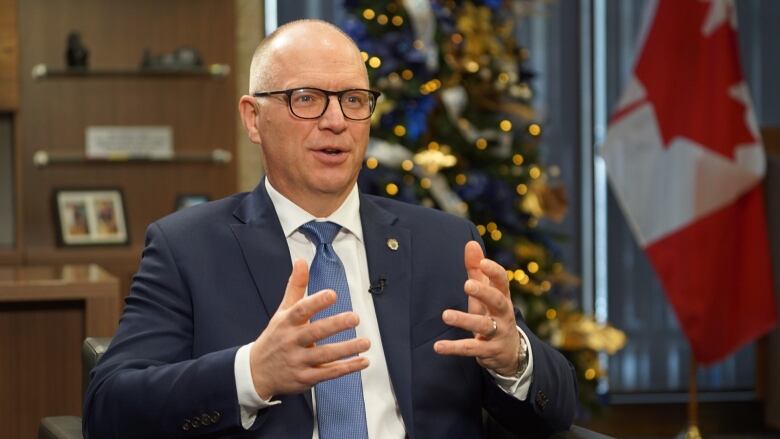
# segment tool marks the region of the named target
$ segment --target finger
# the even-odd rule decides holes
[[[471,357],[480,358],[488,358],[496,356],[499,352],[496,344],[488,341],[480,340],[473,338],[468,338],[459,340],[439,340],[434,345],[435,352],[442,355]]]
[[[504,314],[509,306],[507,297],[504,293],[493,287],[473,280],[468,280],[465,285],[464,290],[469,296],[476,299],[487,308],[488,312],[496,317]]]
[[[353,312],[346,312],[318,320],[308,325],[303,329],[298,337],[298,342],[300,346],[305,347],[311,346],[318,341],[337,333],[357,326],[359,322],[359,318],[357,314]]]
[[[491,285],[498,289],[508,297],[510,297],[508,280],[506,270],[499,264],[492,260],[486,258],[481,260],[480,265],[480,269],[488,278]]]
[[[443,312],[442,319],[447,325],[460,328],[482,336],[493,335],[493,321],[490,317],[483,315],[475,315],[456,310],[446,310]]]
[[[336,293],[332,290],[321,290],[304,298],[293,304],[288,315],[291,323],[299,325],[308,322],[315,314],[336,303],[337,298]]]
[[[464,252],[464,261],[466,270],[469,278],[477,280],[487,280],[480,268],[480,262],[484,257],[484,255],[481,246],[475,241],[470,241],[465,245]]]
[[[301,376],[305,382],[311,385],[324,381],[336,378],[365,369],[369,366],[369,360],[364,357],[354,357],[336,361],[330,363],[322,364],[316,367],[310,368],[302,372]]]
[[[312,366],[322,365],[354,356],[366,351],[370,348],[370,341],[366,338],[363,337],[359,338],[355,338],[341,342],[319,345],[313,348],[307,350],[306,363]]]
[[[305,261],[301,259],[297,259],[293,264],[293,268],[287,284],[283,298],[279,307],[279,309],[288,309],[304,297],[308,282],[308,268]]]

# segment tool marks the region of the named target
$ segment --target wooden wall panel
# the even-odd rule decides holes
[[[172,212],[177,195],[185,193],[204,193],[213,198],[226,196],[236,190],[236,164],[222,165],[182,163],[135,163],[55,165],[39,169],[31,164],[34,151],[84,152],[84,129],[90,125],[169,125],[173,127],[175,152],[208,151],[219,147],[235,153],[235,121],[237,117],[237,97],[233,76],[216,80],[205,78],[52,78],[36,82],[26,73],[22,78],[22,110],[20,114],[20,150],[22,163],[24,239],[30,262],[39,262],[35,255],[50,254],[55,242],[51,196],[53,190],[62,187],[120,187],[124,192],[132,248],[142,245],[145,229],[150,222]],[[205,63],[234,64],[234,24],[233,3],[196,0],[109,2],[98,0],[30,0],[20,3],[20,32],[23,36],[21,70],[28,73],[38,62],[60,67],[64,65],[65,39],[69,31],[78,30],[89,52],[89,66],[102,68],[137,67],[146,47],[154,54],[173,51],[177,46],[197,47]],[[83,250],[66,249],[58,252],[67,260]],[[137,261],[137,256],[120,249],[119,253]]]
[[[18,65],[17,9],[16,0],[0,0],[0,111],[14,111],[18,108],[19,98]]]

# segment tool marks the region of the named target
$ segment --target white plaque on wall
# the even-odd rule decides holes
[[[173,157],[173,134],[171,126],[87,126],[86,131],[86,157],[94,159],[113,159],[120,160],[133,158],[150,159],[167,159]]]

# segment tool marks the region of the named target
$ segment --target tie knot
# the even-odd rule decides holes
[[[311,221],[298,228],[310,240],[318,246],[322,244],[331,244],[337,234],[341,228],[341,226],[332,222],[321,222]]]

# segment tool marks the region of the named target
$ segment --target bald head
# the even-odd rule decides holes
[[[338,27],[325,21],[313,19],[304,19],[286,23],[275,30],[262,41],[255,50],[250,67],[249,94],[259,91],[267,91],[276,88],[286,73],[286,56],[305,49],[329,52],[347,62],[353,61],[360,64],[365,72],[365,65],[362,60],[359,49],[354,41]],[[367,71],[365,75],[367,81]]]

